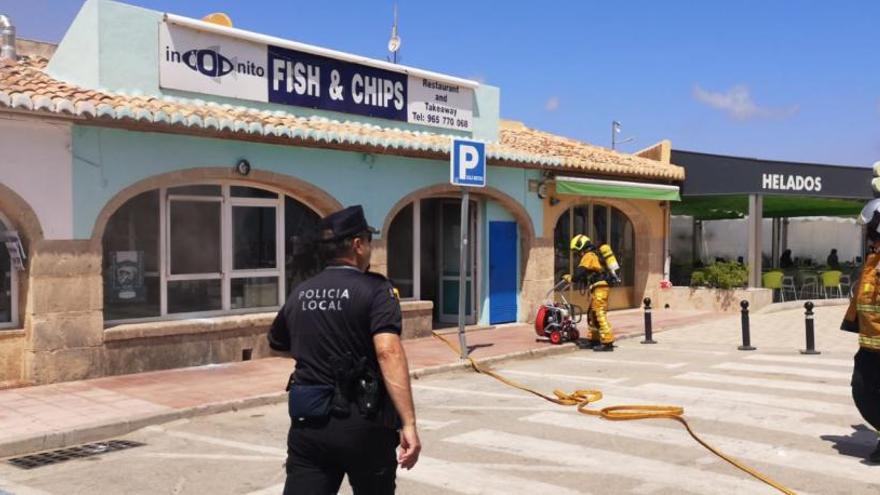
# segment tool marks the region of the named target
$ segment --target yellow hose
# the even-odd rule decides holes
[[[564,406],[576,406],[578,412],[587,415],[596,416],[613,421],[625,421],[649,419],[669,419],[681,423],[692,438],[702,446],[717,456],[739,469],[762,482],[787,495],[797,495],[795,492],[754,469],[727,455],[703,440],[694,432],[683,416],[684,408],[679,406],[661,405],[622,405],[610,406],[599,409],[588,409],[589,404],[603,399],[602,391],[589,389],[577,390],[569,394],[557,389],[553,392],[555,397],[548,396],[540,392],[511,380],[491,370],[484,368],[471,358],[467,357],[469,362],[474,371],[487,375],[509,386],[537,396],[552,403]],[[458,355],[460,351],[456,346],[439,334],[432,332],[433,336],[437,338],[443,342]]]

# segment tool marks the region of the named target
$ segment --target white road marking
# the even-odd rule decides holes
[[[740,402],[746,402],[774,407],[785,408],[816,413],[837,415],[852,416],[854,412],[852,404],[836,403],[784,396],[726,390],[674,385],[662,383],[649,383],[633,387],[632,390],[639,390],[654,391],[674,397],[678,397],[688,400],[713,400],[717,399]]]
[[[545,378],[555,380],[572,381],[582,383],[586,386],[591,386],[591,383],[606,385],[617,384],[629,380],[629,378],[613,378],[599,377],[587,375],[577,375],[555,374],[506,369],[496,371],[500,374],[505,375],[514,375],[528,377]]]
[[[615,476],[663,485],[663,486],[705,495],[739,493],[779,493],[774,490],[743,475],[739,477],[651,459],[573,444],[485,429],[480,429],[444,440],[471,448],[478,448],[508,455],[515,455],[542,462],[552,459],[556,465],[565,465],[581,468],[583,472]]]
[[[811,382],[775,379],[759,378],[722,374],[691,372],[687,372],[672,378],[684,380],[708,382],[729,385],[737,385],[775,389],[797,391],[842,396],[851,396],[851,386],[831,385]]]
[[[435,386],[419,384],[413,384],[412,389],[417,390],[439,392],[454,394],[460,394],[473,396],[501,398],[506,399],[533,400],[536,398],[530,394],[524,393],[517,394],[511,393],[488,392],[476,389],[463,389],[459,388]]]
[[[571,357],[564,360],[569,361],[574,361],[592,363],[597,363],[611,365],[620,364],[657,367],[668,369],[677,369],[688,365],[688,362],[671,363],[667,363],[652,361],[626,360],[620,359],[589,358],[585,357]]]
[[[51,493],[46,491],[21,485],[4,479],[0,479],[0,493],[7,493],[11,495],[52,495]]]
[[[251,492],[245,495],[277,495],[282,493],[284,489],[285,483],[282,483],[274,485],[255,491]]]
[[[658,349],[659,352],[665,353],[674,353],[697,354],[702,355],[721,356],[725,356],[729,354],[728,352],[722,351],[701,350],[697,349],[683,349],[676,347],[667,347],[663,347]]]
[[[639,390],[641,397],[625,396],[608,393],[602,401],[592,405],[592,409],[600,409],[607,406],[633,404],[661,404],[680,405],[684,407],[685,417],[689,419],[697,418],[714,422],[743,425],[752,428],[760,428],[815,438],[818,434],[848,437],[852,432],[852,427],[842,425],[846,423],[832,424],[809,421],[813,416],[809,411],[804,412],[729,401],[680,401],[665,394]],[[858,413],[854,410],[852,419],[859,422]]]
[[[520,477],[505,473],[499,473],[475,463],[458,463],[429,457],[421,456],[416,466],[411,471],[398,470],[398,479],[417,482],[439,488],[446,492],[474,495],[491,493],[528,495],[546,493],[569,495],[587,494],[590,492],[573,490],[558,485]],[[520,465],[517,469],[521,472],[530,471],[532,466]]]
[[[418,429],[421,431],[432,431],[441,429],[459,422],[459,420],[439,421],[420,418],[418,420]]]
[[[750,355],[744,358],[745,360],[772,362],[791,363],[809,365],[820,365],[842,367],[852,369],[853,365],[853,359],[834,359],[808,355],[800,356],[793,355],[789,356],[769,355]]]
[[[269,456],[238,455],[216,454],[160,453],[145,453],[139,457],[145,457],[167,459],[194,459],[207,460],[230,461],[253,461],[264,462],[269,461],[276,462],[279,460],[284,460],[286,456],[279,455]]]
[[[726,362],[712,366],[712,368],[734,371],[740,371],[773,374],[782,374],[793,375],[816,378],[848,380],[852,377],[850,372],[831,371],[822,369],[788,366],[764,365],[754,365],[746,363],[732,362]]]
[[[198,434],[166,429],[159,426],[149,426],[144,430],[163,433],[167,435],[190,440],[217,445],[244,450],[279,456],[287,456],[286,449],[282,449],[231,440]]]
[[[423,408],[457,411],[455,410],[480,411],[533,411],[542,409],[553,410],[558,410],[559,406],[548,402],[544,402],[545,405],[536,404],[535,406],[481,406],[459,405],[444,405],[418,404],[418,409],[425,409]]]
[[[700,437],[723,452],[736,458],[746,459],[814,473],[818,472],[848,480],[858,480],[867,483],[880,483],[880,472],[862,464],[857,459],[836,454],[830,455],[718,435],[697,433]],[[703,450],[687,433],[684,429],[678,426],[667,428],[656,426],[648,422],[629,422],[597,421],[592,418],[585,418],[575,415],[558,412],[542,412],[521,419],[522,421],[603,434],[608,434],[640,441],[645,441]]]

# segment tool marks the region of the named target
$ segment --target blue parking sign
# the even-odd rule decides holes
[[[450,181],[453,185],[475,187],[486,187],[486,162],[485,143],[458,139],[453,139],[450,161]]]

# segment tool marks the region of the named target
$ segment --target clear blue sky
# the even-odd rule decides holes
[[[668,137],[675,148],[764,158],[867,166],[880,158],[880,2],[875,0],[820,2],[794,0],[656,1],[533,1],[445,0],[441,2],[398,0],[403,64],[480,80],[501,87],[503,116],[541,129],[605,146],[610,144],[610,122],[615,119],[624,123],[621,137],[636,136],[637,140],[620,147],[631,152]],[[392,0],[279,1],[203,0],[128,0],[134,5],[196,17],[215,11],[228,12],[237,27],[383,59],[392,17]],[[0,0],[0,12],[11,15],[21,37],[59,41],[83,0]]]

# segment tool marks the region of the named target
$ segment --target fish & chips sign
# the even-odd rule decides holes
[[[159,66],[160,86],[164,88],[264,102],[313,108],[465,131],[472,131],[474,89],[461,85],[332,58],[326,56],[224,36],[164,22],[159,25]]]

